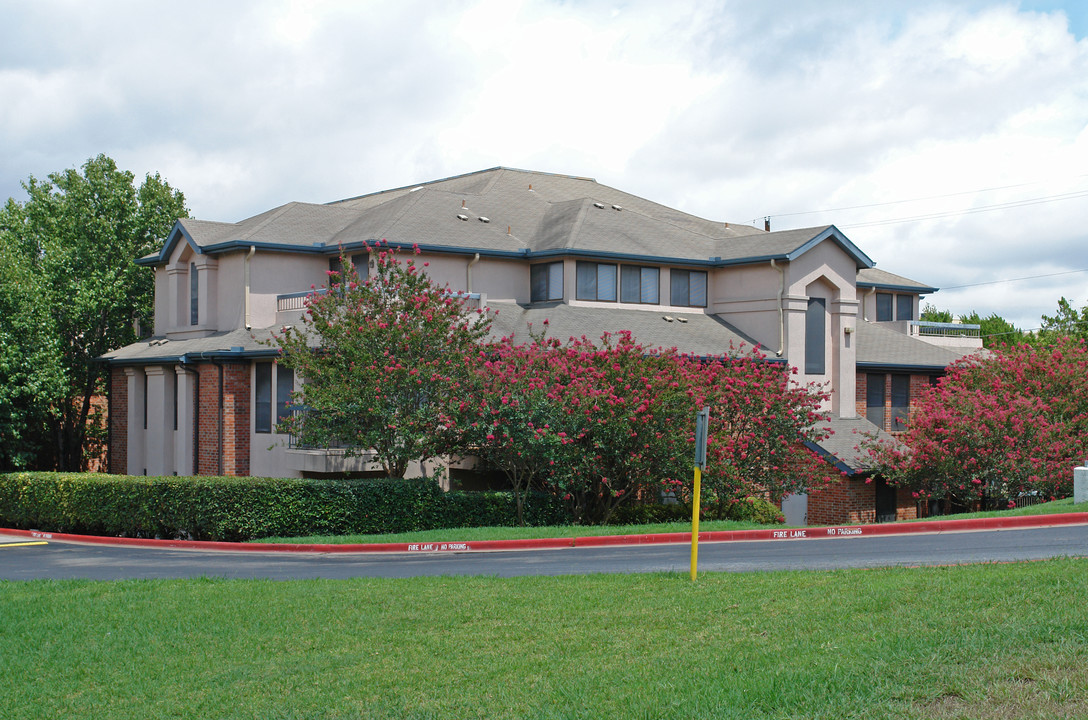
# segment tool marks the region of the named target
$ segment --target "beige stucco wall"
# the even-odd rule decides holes
[[[709,279],[710,305],[708,309],[755,340],[772,355],[779,350],[780,320],[778,310],[778,293],[782,283],[782,275],[768,263],[729,267],[713,271]],[[777,265],[784,271],[787,264]]]
[[[858,312],[855,282],[857,268],[856,261],[834,242],[829,240],[816,246],[790,263],[787,270],[787,346],[785,354],[788,362],[799,369],[797,382],[822,384],[832,393],[828,409],[844,417],[856,416],[855,398],[856,346],[854,340]],[[825,373],[821,375],[804,374],[805,310],[811,297],[824,297],[827,303],[825,358]]]

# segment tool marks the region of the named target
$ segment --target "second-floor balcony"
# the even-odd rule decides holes
[[[907,334],[933,344],[951,347],[964,347],[979,348],[983,346],[981,334],[981,326],[977,324],[968,324],[955,322],[949,323],[926,321],[907,321]]]

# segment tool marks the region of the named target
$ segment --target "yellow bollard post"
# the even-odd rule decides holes
[[[700,500],[701,484],[701,469],[697,464],[694,469],[692,529],[691,566],[690,570],[691,580],[695,582],[697,575],[698,547],[699,521]]]

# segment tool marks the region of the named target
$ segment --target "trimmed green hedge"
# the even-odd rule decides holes
[[[0,474],[0,527],[95,535],[237,541],[272,536],[390,533],[443,528],[517,525],[515,507],[511,493],[442,492],[435,480],[376,479],[332,480],[281,478],[191,477],[140,477],[71,473],[19,473]],[[548,496],[532,496],[526,504],[526,522],[531,525],[564,524],[566,516],[561,505]]]

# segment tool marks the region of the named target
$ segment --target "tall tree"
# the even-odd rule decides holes
[[[1063,296],[1059,301],[1055,316],[1042,315],[1042,327],[1035,337],[1036,341],[1045,344],[1051,344],[1063,337],[1078,339],[1088,339],[1088,305],[1078,310]]]
[[[962,505],[999,498],[1010,500],[1033,492],[1048,498],[1066,497],[1072,489],[1072,468],[1088,453],[1088,342],[1065,337],[1048,347],[1024,344],[1001,347],[985,357],[971,356],[951,366],[947,376],[922,397],[902,446],[875,446],[873,452],[890,483],[911,488],[917,497],[948,498]]]
[[[477,342],[487,335],[489,324],[486,313],[477,314],[466,306],[467,298],[435,285],[413,258],[401,261],[396,251],[384,246],[370,248],[374,267],[372,276],[360,275],[346,256],[341,258],[341,272],[330,272],[328,285],[307,297],[303,324],[274,339],[282,354],[280,361],[304,381],[297,401],[307,412],[295,414],[281,426],[307,446],[345,446],[348,454],[371,452],[390,477],[404,477],[409,461],[426,461],[457,449],[459,432],[453,410],[470,391],[465,385],[472,382],[471,362],[476,358]]]
[[[93,396],[104,389],[105,368],[95,359],[109,350],[137,340],[137,326],[150,327],[153,315],[153,273],[134,264],[135,259],[157,250],[178,217],[187,216],[183,193],[174,189],[157,174],[149,176],[136,188],[133,173],[118,170],[115,161],[101,154],[75,169],[50,174],[45,182],[32,177],[22,184],[29,197],[21,203],[11,199],[0,213],[0,231],[10,252],[20,255],[37,282],[43,300],[51,317],[51,333],[56,345],[64,378],[63,391],[53,398],[49,422],[52,459],[44,462],[60,469],[80,469],[84,464],[84,451]]]
[[[66,374],[60,361],[60,347],[53,325],[53,318],[45,298],[42,278],[34,273],[31,261],[10,232],[0,228],[0,470],[19,469],[38,466],[41,455],[47,455],[49,429],[55,409],[64,392]],[[4,211],[10,217],[18,217],[20,208],[11,201]]]

